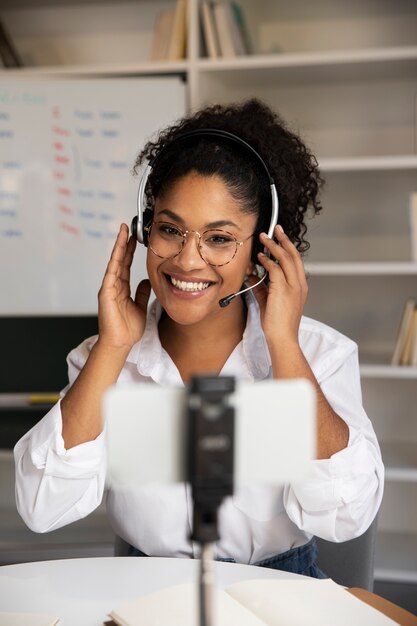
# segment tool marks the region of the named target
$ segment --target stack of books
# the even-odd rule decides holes
[[[206,49],[207,56],[214,59],[224,57],[233,57],[251,54],[252,50],[249,37],[244,14],[241,6],[235,0],[201,0],[200,5],[200,14],[202,30]]]

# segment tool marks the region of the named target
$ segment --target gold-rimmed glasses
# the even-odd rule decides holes
[[[200,233],[194,230],[183,230],[176,225],[168,222],[160,221],[155,221],[144,229],[148,234],[150,250],[157,256],[161,258],[172,258],[178,255],[184,249],[189,233],[194,234],[198,237],[197,248],[202,259],[208,264],[212,266],[219,267],[230,263],[236,255],[238,247],[242,246],[247,240],[253,237],[253,233],[242,241],[238,241],[235,236],[231,233],[222,229],[209,229]]]

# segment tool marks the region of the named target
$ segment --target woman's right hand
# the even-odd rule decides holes
[[[120,228],[105,274],[98,296],[99,308],[98,316],[99,324],[99,342],[109,348],[129,351],[134,344],[141,339],[145,328],[147,307],[151,288],[148,280],[142,280],[137,288],[134,300],[132,299],[130,289],[130,270],[137,241],[133,237],[129,237],[129,227],[125,224],[121,224]]]

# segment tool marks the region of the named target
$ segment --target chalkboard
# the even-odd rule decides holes
[[[131,172],[135,158],[146,140],[154,136],[155,132],[183,115],[185,111],[185,86],[180,77],[110,78],[60,79],[2,79],[0,89],[0,315],[91,315],[97,312],[97,294],[119,225],[123,221],[129,224],[135,213],[138,181]],[[132,280],[134,284],[145,275],[144,249],[138,249]]]

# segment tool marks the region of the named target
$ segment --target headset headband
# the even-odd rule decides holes
[[[264,161],[257,151],[248,143],[236,135],[227,131],[221,129],[207,128],[202,128],[185,132],[175,137],[161,149],[158,153],[148,164],[142,176],[139,186],[137,200],[137,215],[133,218],[131,227],[132,235],[141,243],[147,245],[147,239],[143,229],[146,224],[144,224],[144,215],[146,211],[151,212],[146,207],[144,199],[146,185],[150,174],[153,168],[163,153],[175,143],[191,137],[217,137],[229,140],[243,147],[253,155],[261,165],[266,174],[270,186],[272,201],[272,208],[270,225],[268,231],[268,236],[272,238],[274,228],[278,221],[279,203],[274,181]]]
[[[264,161],[257,151],[248,143],[238,136],[226,131],[220,129],[205,128],[201,129],[196,129],[185,132],[175,137],[166,146],[165,145],[149,164],[153,168],[156,163],[165,150],[178,141],[186,139],[190,137],[199,136],[204,136],[224,138],[236,143],[247,149],[261,164],[267,176],[270,185],[275,183],[274,182]]]

